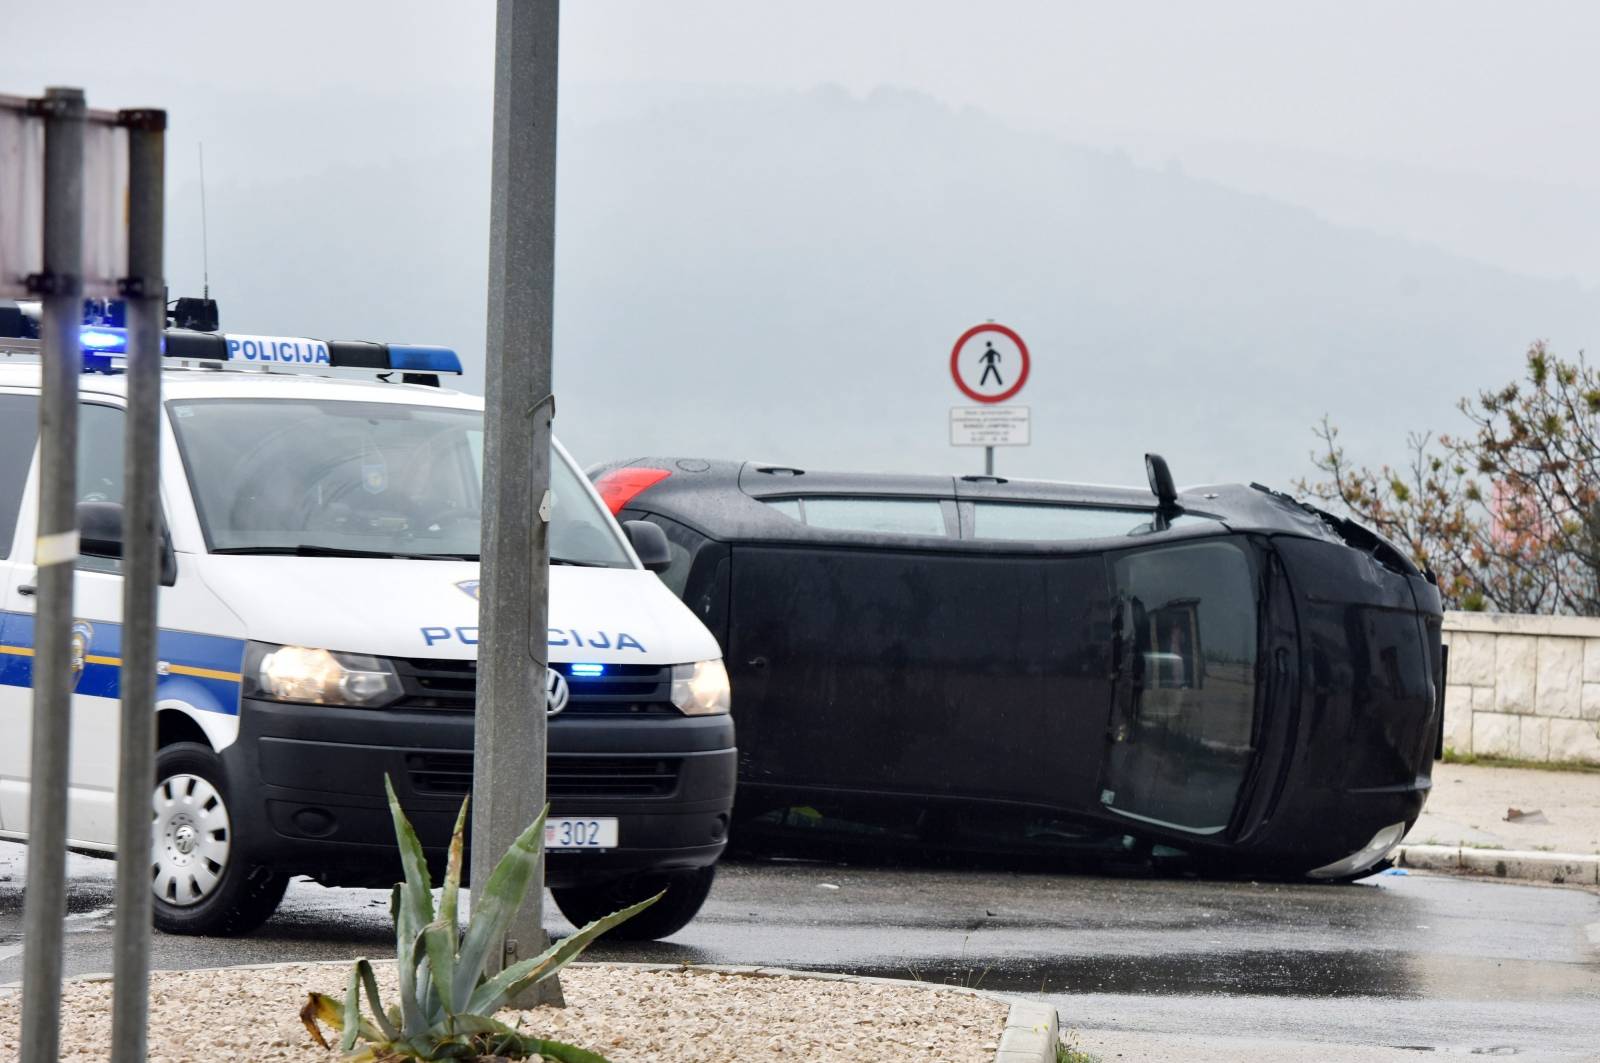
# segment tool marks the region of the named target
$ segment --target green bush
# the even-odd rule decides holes
[[[313,991],[301,1012],[302,1021],[320,1046],[330,1047],[318,1024],[324,1023],[341,1034],[339,1045],[349,1063],[413,1060],[471,1060],[483,1056],[545,1059],[568,1063],[606,1063],[601,1056],[575,1046],[529,1036],[492,1017],[506,1001],[556,972],[579,955],[595,938],[657,901],[661,894],[594,921],[537,955],[487,977],[485,967],[533,883],[539,865],[548,806],[511,846],[481,889],[475,890],[472,916],[463,935],[458,922],[458,905],[468,801],[464,800],[451,837],[446,875],[436,913],[429,874],[421,845],[386,776],[386,788],[405,876],[392,893],[400,1003],[383,1008],[371,963],[362,957],[351,970],[343,1002]],[[362,1014],[361,995],[364,989],[371,1017]]]

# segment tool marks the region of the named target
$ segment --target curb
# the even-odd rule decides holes
[[[1513,880],[1600,887],[1600,856],[1430,845],[1404,845],[1396,853],[1395,866],[1411,869],[1457,872]]]
[[[1059,1018],[1056,1008],[1042,1003],[1020,1001],[1013,1002],[996,1054],[995,1063],[1055,1063],[1059,1038]]]
[[[693,971],[749,977],[804,979],[872,984],[976,996],[1008,1003],[1010,1008],[993,1063],[1055,1063],[1059,1031],[1059,1015],[1054,1007],[1040,1002],[1016,1000],[1006,995],[964,986],[827,972],[807,971],[780,967],[745,965],[661,963],[618,961],[575,961],[570,967],[617,967],[646,971]],[[180,973],[191,974],[229,970],[265,970],[312,966],[349,967],[352,958],[321,960],[301,960],[188,969]],[[110,982],[113,976],[106,972],[90,972],[63,978],[63,984],[79,982]],[[0,985],[0,997],[20,992],[21,982]]]

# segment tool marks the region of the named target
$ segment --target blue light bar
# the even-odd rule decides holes
[[[607,666],[600,663],[579,663],[570,665],[571,674],[576,677],[592,678],[604,675]]]
[[[463,374],[462,365],[456,352],[446,347],[387,344],[390,367],[395,370],[413,372]]]
[[[101,353],[127,353],[127,332],[123,329],[104,326],[83,327],[80,334],[82,348],[86,350]]]

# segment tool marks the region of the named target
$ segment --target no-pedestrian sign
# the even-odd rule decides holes
[[[962,393],[974,401],[989,404],[1006,402],[1020,392],[1027,380],[1030,370],[1029,352],[1021,337],[1013,330],[1003,325],[990,322],[972,327],[962,334],[953,347],[950,359],[950,371],[955,384]]]

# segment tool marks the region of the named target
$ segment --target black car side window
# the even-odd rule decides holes
[[[801,499],[766,499],[766,504],[787,516],[811,527],[828,530],[866,533],[945,537],[949,534],[943,507],[939,499],[863,497],[808,497]]]

